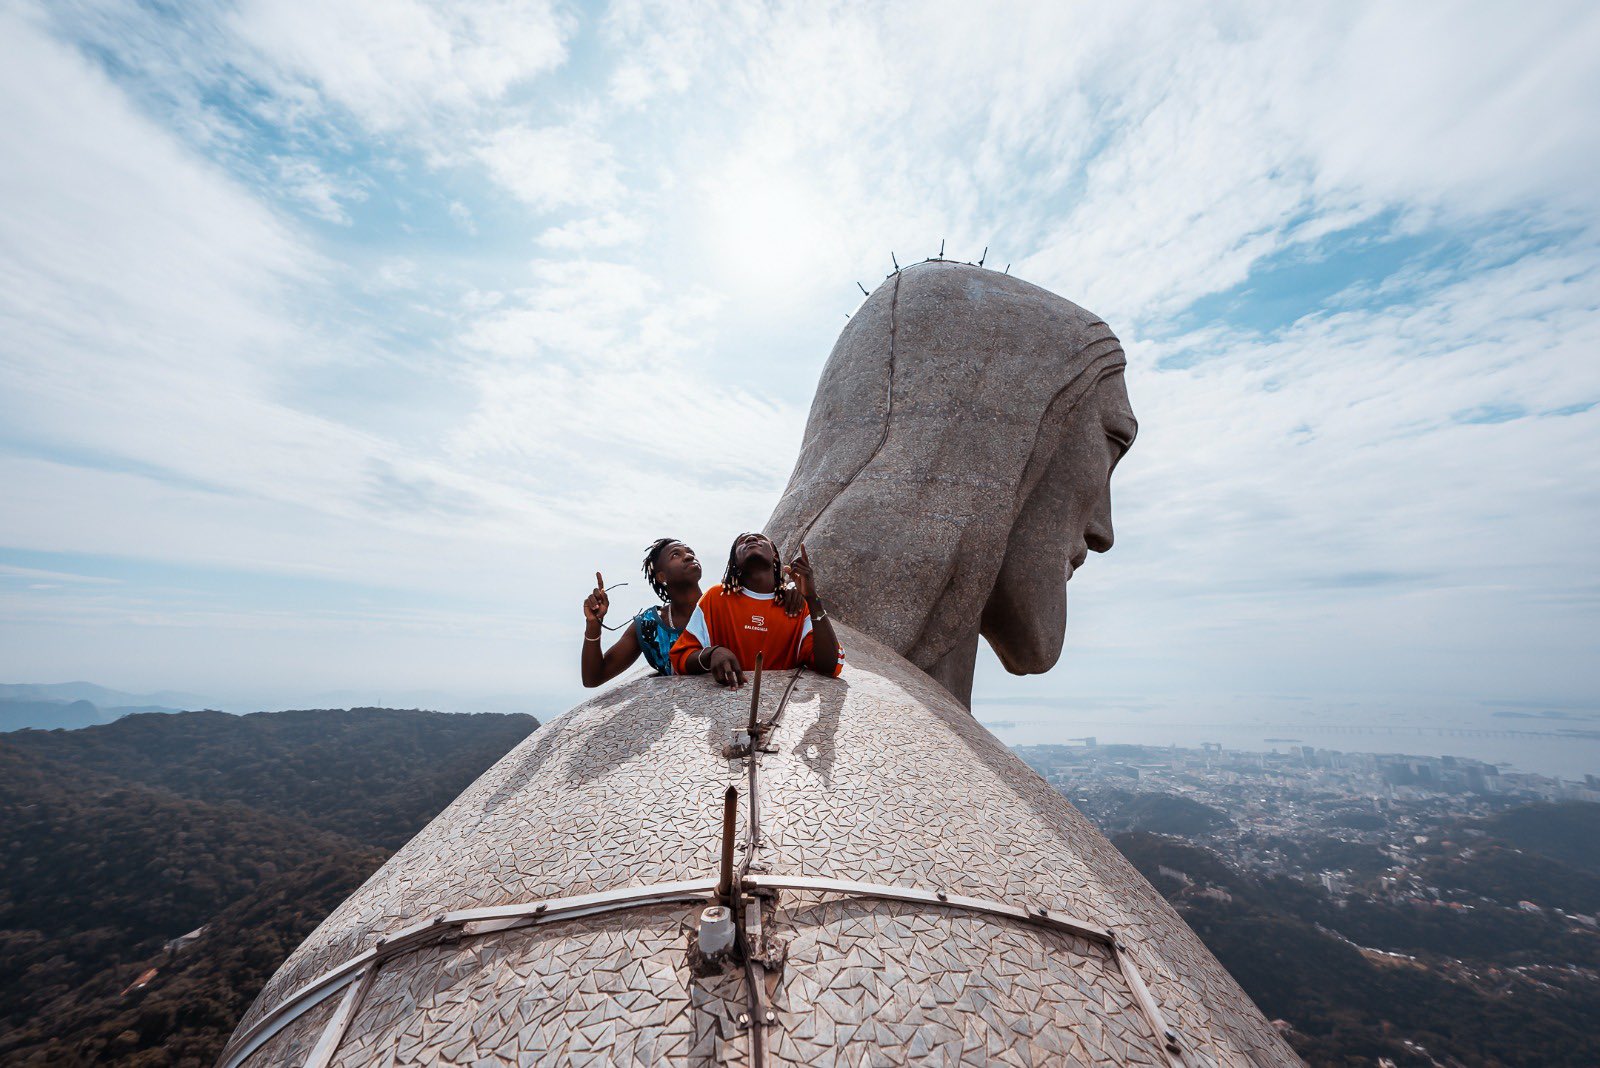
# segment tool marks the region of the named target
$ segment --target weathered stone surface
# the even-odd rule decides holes
[[[728,760],[722,747],[749,715],[750,690],[725,691],[706,677],[628,680],[544,726],[494,766],[322,923],[270,981],[240,1026],[242,1034],[312,979],[400,931],[452,909],[503,905],[715,875],[724,789],[737,786],[746,823],[748,759],[757,760],[762,841],[751,858],[755,873],[883,884],[1052,910],[1113,931],[1182,1046],[1182,1065],[1295,1065],[1296,1057],[1179,917],[1082,815],[975,722],[965,706],[959,667],[981,630],[1016,669],[1040,671],[1059,649],[1065,602],[1051,596],[1067,563],[1111,542],[1105,479],[1131,428],[1114,339],[1074,306],[1017,281],[936,263],[895,276],[902,293],[875,293],[831,360],[795,479],[773,529],[807,545],[837,607],[871,630],[839,626],[849,663],[837,681],[801,671],[765,754]],[[763,1030],[768,1065],[942,1064],[1174,1065],[1108,946],[1076,934],[950,904],[922,904],[810,889],[780,891],[763,907],[762,932],[788,949],[766,983],[775,1022]],[[461,937],[400,953],[382,963],[339,1045],[334,1065],[749,1064],[752,1033],[739,1024],[752,992],[739,972],[700,978],[690,971],[685,933],[698,904],[653,906]],[[298,1064],[331,1009],[326,1001],[244,1061],[251,1067]],[[920,311],[894,326],[897,370],[873,370],[872,330],[887,327],[897,298]],[[788,676],[767,678],[761,716],[771,719]],[[899,514],[870,526],[872,485]],[[943,686],[902,654],[932,657]],[[995,320],[987,334],[965,320],[978,311]],[[964,442],[983,460],[962,469]],[[953,358],[966,343],[976,372]],[[876,411],[866,402],[875,387],[887,391]],[[904,346],[944,353],[922,361]],[[916,481],[917,462],[939,476]]]
[[[1138,428],[1126,397],[1121,346],[1104,322],[1067,300],[1006,274],[938,260],[899,271],[873,293],[842,333],[823,372],[795,471],[766,529],[787,556],[805,541],[833,615],[888,644],[969,704],[976,645],[980,630],[1008,669],[1019,674],[1046,672],[1060,656],[1066,617],[1065,582],[1090,550],[1106,551],[1113,541],[1108,477]]]

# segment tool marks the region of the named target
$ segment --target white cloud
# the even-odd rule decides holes
[[[473,214],[470,208],[459,200],[452,200],[447,208],[450,216],[465,233],[476,236],[478,231]]]
[[[412,258],[396,257],[385,261],[379,265],[374,280],[377,289],[415,289],[418,285],[418,265]]]
[[[281,193],[304,204],[309,212],[319,218],[342,225],[350,225],[351,219],[342,202],[366,200],[367,192],[357,184],[336,180],[325,172],[312,160],[280,157],[272,161],[276,165],[277,187]]]
[[[50,589],[59,588],[60,584],[116,585],[120,581],[103,577],[8,565],[0,565],[0,575],[16,579],[51,579],[51,585],[29,585],[29,589]]]
[[[336,354],[339,346],[308,328],[306,294],[327,285],[327,267],[273,214],[133,109],[98,70],[27,22],[6,14],[0,38],[0,96],[5,97],[4,136],[31,148],[0,173],[0,197],[29,209],[0,215],[0,319],[7,325],[0,351],[0,417],[25,453],[9,458],[2,479],[10,506],[0,519],[0,545],[33,549],[210,561],[250,569],[316,563],[330,572],[369,559],[362,530],[404,486],[437,485],[436,499],[473,500],[490,538],[501,536],[495,524],[520,506],[494,489],[410,458],[398,444],[281,402],[290,385]],[[429,536],[452,526],[455,519],[412,508],[399,517],[385,511],[380,524]],[[336,538],[303,537],[312,529],[344,531]]]
[[[621,57],[610,77],[610,98],[624,107],[636,106],[663,92],[683,92],[693,82],[698,67],[710,60],[711,44],[719,25],[737,16],[733,11],[698,0],[669,0],[665,3],[647,3],[642,0],[614,0],[608,6],[604,21],[605,36]]]
[[[253,49],[264,68],[275,74],[281,92],[290,96],[308,90],[318,99],[347,110],[370,129],[381,132],[440,123],[449,112],[470,111],[499,99],[512,87],[562,64],[572,22],[544,0],[455,0],[435,3],[422,0],[247,0],[231,18],[233,30]]]
[[[1171,314],[1196,298],[1240,283],[1259,260],[1288,246],[1388,210],[1450,214],[1457,221],[1516,203],[1523,212],[1550,211],[1554,220],[1578,209],[1591,221],[1598,204],[1577,173],[1600,162],[1600,134],[1574,110],[1600,92],[1600,77],[1567,42],[1600,42],[1600,16],[1550,7],[1510,31],[1495,12],[1379,5],[1361,10],[1334,8],[1265,20],[1230,34],[1179,22],[1134,38],[1151,51],[1119,54],[1123,81],[1095,87],[1116,94],[1110,143],[1087,164],[1083,195],[1021,268],[1119,321]],[[1507,141],[1506,116],[1522,116],[1519,136]]]
[[[649,272],[624,263],[578,259],[570,262],[538,261],[531,266],[529,284],[516,304],[499,303],[492,313],[473,322],[463,336],[464,346],[497,365],[538,365],[552,358],[587,367],[642,366],[659,359],[680,356],[694,344],[694,332],[709,322],[717,300],[708,293],[673,294]]]
[[[608,211],[598,215],[577,219],[558,227],[551,228],[539,236],[539,243],[544,247],[561,250],[582,250],[596,248],[606,248],[635,243],[643,237],[645,230],[639,221],[615,211]]]
[[[623,193],[613,148],[579,124],[536,127],[516,126],[499,129],[473,153],[485,164],[491,177],[520,200],[541,211],[573,206],[589,207],[612,203]]]
[[[564,511],[581,526],[639,530],[672,516],[741,514],[746,526],[786,478],[800,435],[804,410],[790,401],[753,394],[745,385],[711,380],[692,357],[719,315],[720,304],[707,294],[669,295],[661,283],[637,268],[604,262],[535,265],[531,287],[470,323],[461,342],[479,357],[471,375],[480,402],[451,440],[449,454],[462,465],[515,483],[550,500],[565,498]]]
[[[287,285],[310,276],[317,262],[280,221],[211,168],[191,158],[166,134],[128,104],[96,69],[12,12],[0,37],[0,93],[6,98],[5,135],[11,143],[29,145],[0,172],[0,196],[27,211],[8,211],[0,220],[5,236],[0,268],[10,328],[5,367],[31,384],[51,380],[86,390],[119,348],[131,343],[145,348],[142,366],[187,364],[197,359],[235,362],[239,354],[273,346],[287,338],[282,322],[265,309],[283,299]]]
[[[1594,606],[1551,606],[1541,593],[1593,582],[1587,525],[1596,508],[1595,411],[1555,416],[1600,398],[1600,369],[1584,356],[1600,344],[1600,265],[1589,250],[1574,256],[1532,256],[1433,289],[1413,303],[1308,318],[1278,337],[1228,331],[1132,347],[1130,387],[1142,425],[1140,440],[1115,478],[1117,548],[1074,578],[1074,597],[1093,597],[1101,628],[1130,635],[1137,652],[1114,650],[1108,666],[1082,661],[1078,670],[1103,686],[1137,654],[1144,688],[1175,692],[1222,677],[1249,679],[1252,664],[1270,664],[1301,691],[1390,686],[1459,694],[1508,694],[1528,685],[1529,664],[1541,665],[1540,692],[1580,694],[1593,682],[1582,621]],[[1462,421],[1461,414],[1483,409],[1526,412],[1495,426]],[[1188,351],[1202,359],[1188,370],[1156,373],[1154,362]],[[1447,651],[1474,645],[1491,633],[1496,653],[1452,661]],[[1182,651],[1151,659],[1149,649]]]

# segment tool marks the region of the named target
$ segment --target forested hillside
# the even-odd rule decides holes
[[[1240,871],[1212,851],[1167,835],[1136,832],[1117,835],[1113,842],[1175,906],[1266,1014],[1292,1024],[1291,1042],[1312,1065],[1372,1065],[1382,1056],[1401,1066],[1448,1064],[1588,1066],[1600,1062],[1600,1044],[1587,1022],[1600,1018],[1600,936],[1543,915],[1490,906],[1489,895],[1514,903],[1544,877],[1543,897],[1572,910],[1590,901],[1587,877],[1559,862],[1480,838],[1473,850],[1444,850],[1423,869],[1440,885],[1485,894],[1486,902],[1475,908],[1419,908],[1372,898],[1333,899],[1301,880]],[[1589,805],[1587,813],[1572,806],[1530,806],[1505,813],[1507,824],[1486,821],[1489,827],[1537,825],[1539,819],[1593,820],[1600,807]],[[1592,858],[1596,846],[1551,833],[1549,840],[1574,856]]]
[[[289,952],[394,850],[537,724],[532,718],[360,709],[233,716],[209,712],[129,716],[103,727],[0,735],[0,1065],[209,1066],[253,997]],[[1293,841],[1250,834],[1251,847],[1309,871],[1331,869],[1365,892],[1332,897],[1312,881],[1243,866],[1202,845],[1238,831],[1228,812],[1174,796],[1112,789],[1099,795],[1096,810],[1118,845],[1183,914],[1268,1015],[1287,1022],[1292,1043],[1313,1065],[1430,1065],[1593,1064],[1600,1046],[1585,1022],[1600,1016],[1600,933],[1577,922],[1600,898],[1600,805],[1523,805],[1475,821],[1439,814],[1431,823],[1357,842],[1311,831]],[[1429,884],[1427,900],[1400,900],[1381,891],[1401,844],[1413,855],[1413,876]]]
[[[485,768],[538,725],[527,715],[455,715],[362,707],[349,710],[305,710],[241,716],[212,711],[131,715],[109,724],[70,731],[19,731],[0,739],[24,753],[61,769],[89,770],[209,802],[238,802],[256,810],[288,817],[365,842],[397,849]]]
[[[425,712],[364,709],[262,714],[242,717],[206,712],[136,716],[79,731],[21,732],[0,737],[0,1064],[209,1065],[254,995],[291,949],[399,845],[538,723],[530,716],[456,716]],[[167,942],[202,928],[193,943],[166,950]]]

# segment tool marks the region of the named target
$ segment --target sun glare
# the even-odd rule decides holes
[[[801,180],[775,170],[741,167],[727,174],[710,189],[704,206],[705,230],[718,282],[732,291],[753,295],[790,293],[817,276],[830,254],[832,215],[822,199]]]

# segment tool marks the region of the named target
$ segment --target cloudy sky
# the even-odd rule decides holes
[[[1435,700],[1600,705],[1600,118],[1600,9],[1591,4],[745,4],[475,0],[242,0],[225,3],[4,2],[0,16],[0,680],[184,689],[260,707],[320,694],[526,695],[547,713],[576,698],[580,601],[600,568],[621,607],[642,607],[641,546],[669,532],[716,560],[733,534],[763,523],[787,478],[819,369],[845,317],[891,268],[937,253],[1001,266],[1096,310],[1124,338],[1141,436],[1114,485],[1118,544],[1073,578],[1067,656],[1050,676],[1015,680],[985,659],[979,693],[1044,697],[1334,695],[1359,704]]]

